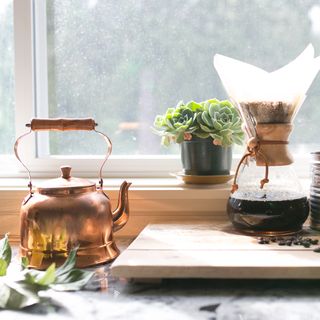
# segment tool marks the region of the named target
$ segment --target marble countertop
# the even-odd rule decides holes
[[[33,320],[45,318],[49,320],[67,320],[71,319],[92,320],[114,319],[123,320],[165,319],[184,320],[190,319],[225,320],[257,320],[274,319],[306,320],[320,319],[320,281],[310,280],[258,280],[181,280],[164,280],[158,283],[140,283],[112,277],[109,273],[109,264],[95,268],[96,274],[92,280],[83,291],[66,293],[50,291],[45,293],[52,298],[53,305],[48,306],[44,305],[30,307],[22,311],[0,311],[0,320]],[[122,240],[120,244],[121,248],[127,247],[129,240]]]

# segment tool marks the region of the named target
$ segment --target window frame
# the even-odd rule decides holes
[[[46,1],[30,0],[14,0],[14,34],[15,56],[15,102],[16,110],[15,114],[16,138],[29,130],[25,126],[33,117],[49,117],[45,110],[48,110],[47,61],[46,30]],[[48,148],[48,139],[39,138],[33,133],[31,142],[22,141],[19,147],[19,153],[34,177],[47,177],[56,175],[59,167],[67,163],[72,164],[74,174],[91,177],[97,175],[103,156],[53,156],[37,157],[37,143],[46,155]],[[171,173],[181,171],[180,155],[166,156],[111,156],[104,169],[104,175],[110,177],[133,177],[137,178],[169,177]],[[297,159],[295,165],[297,167],[299,176],[307,177],[309,172],[305,165],[308,160],[308,155]],[[17,162],[15,172],[8,172],[0,173],[4,177],[18,177],[25,176],[25,169]],[[234,169],[241,155],[234,155],[232,166]],[[36,106],[38,105],[45,106],[40,112]]]

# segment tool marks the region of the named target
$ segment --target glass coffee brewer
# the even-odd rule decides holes
[[[309,205],[307,197],[303,191],[292,167],[293,158],[288,149],[288,140],[293,127],[293,121],[306,96],[306,92],[320,69],[320,57],[314,59],[314,49],[310,44],[295,60],[282,68],[270,73],[254,66],[220,55],[214,55],[214,65],[228,94],[238,108],[244,124],[244,129],[248,137],[246,150],[237,167],[227,208],[228,215],[234,226],[238,229],[246,233],[258,235],[287,235],[296,233],[301,229],[309,214]]]

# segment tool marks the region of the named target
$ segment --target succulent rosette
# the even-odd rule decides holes
[[[162,144],[167,146],[173,142],[180,143],[185,140],[190,140],[194,137],[205,139],[212,137],[213,144],[220,145],[225,147],[234,144],[242,144],[244,134],[241,128],[242,122],[237,110],[228,100],[220,101],[216,99],[211,99],[199,103],[192,101],[184,104],[181,100],[175,108],[168,108],[165,114],[156,116],[153,130],[162,137]]]

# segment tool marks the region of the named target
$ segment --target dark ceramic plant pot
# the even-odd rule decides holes
[[[181,157],[183,168],[183,173],[186,175],[226,175],[230,174],[231,163],[232,159],[232,147],[223,147],[214,145],[211,138],[206,139],[202,139],[193,137],[193,139],[189,141],[183,141],[181,144]]]

